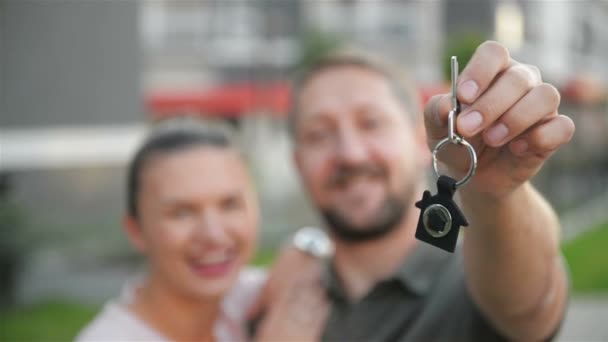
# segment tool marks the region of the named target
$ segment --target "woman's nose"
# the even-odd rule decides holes
[[[197,235],[206,242],[219,243],[225,242],[229,239],[225,228],[222,222],[220,214],[214,211],[209,211],[209,210],[202,214],[201,220],[197,228]]]

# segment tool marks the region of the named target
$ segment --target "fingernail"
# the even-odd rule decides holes
[[[460,94],[464,99],[468,101],[472,101],[474,100],[476,95],[479,88],[476,82],[472,80],[469,80],[465,82],[461,84],[460,83],[459,90]]]
[[[521,155],[526,152],[528,148],[528,143],[524,140],[523,139],[515,141],[511,144],[511,151],[517,155]]]
[[[482,122],[482,117],[480,113],[476,111],[466,113],[458,118],[458,128],[463,131],[469,134],[473,134],[480,126]]]
[[[503,123],[498,123],[489,129],[486,133],[486,137],[488,141],[491,145],[496,145],[500,143],[507,136],[509,131],[507,126]]]

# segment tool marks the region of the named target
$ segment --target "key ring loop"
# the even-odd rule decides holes
[[[439,142],[432,151],[432,159],[433,169],[436,176],[440,177],[437,165],[437,154],[444,145],[448,143],[452,143],[458,145],[462,145],[466,147],[469,154],[471,163],[467,175],[462,179],[455,183],[455,187],[457,188],[467,183],[472,178],[475,173],[477,165],[477,157],[474,148],[462,137],[457,134],[455,130],[455,118],[460,111],[460,102],[458,101],[457,94],[456,83],[458,76],[458,62],[456,56],[451,56],[451,92],[452,108],[448,115],[448,136]]]
[[[458,144],[459,140],[462,140],[462,137],[461,137],[456,134],[454,125],[455,117],[458,113],[459,111],[459,107],[455,107],[449,112],[448,117],[448,137],[451,143]]]
[[[472,145],[460,136],[456,135],[453,138],[447,137],[440,141],[435,147],[432,152],[432,158],[433,170],[436,176],[440,177],[437,164],[437,154],[443,146],[449,143],[453,143],[457,145],[462,145],[467,148],[470,158],[471,163],[467,174],[465,177],[455,183],[455,187],[457,188],[467,183],[472,178],[475,173],[477,165],[477,158],[476,153]]]

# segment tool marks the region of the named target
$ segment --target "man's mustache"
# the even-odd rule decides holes
[[[386,175],[383,169],[375,165],[371,164],[350,165],[346,165],[342,164],[337,167],[335,171],[331,176],[328,181],[327,185],[330,187],[341,187],[348,183],[352,179],[359,176],[382,177]]]

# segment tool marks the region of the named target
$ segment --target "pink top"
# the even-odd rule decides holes
[[[127,304],[132,301],[137,282],[127,282],[119,298],[108,301],[104,306],[101,312],[76,336],[76,341],[169,341],[164,336],[139,318],[127,308]],[[253,302],[266,279],[266,274],[262,269],[246,268],[240,274],[236,284],[224,299],[222,306],[222,315],[215,325],[215,334],[217,341],[245,341],[247,335],[244,329],[246,321],[245,315],[248,308]]]

